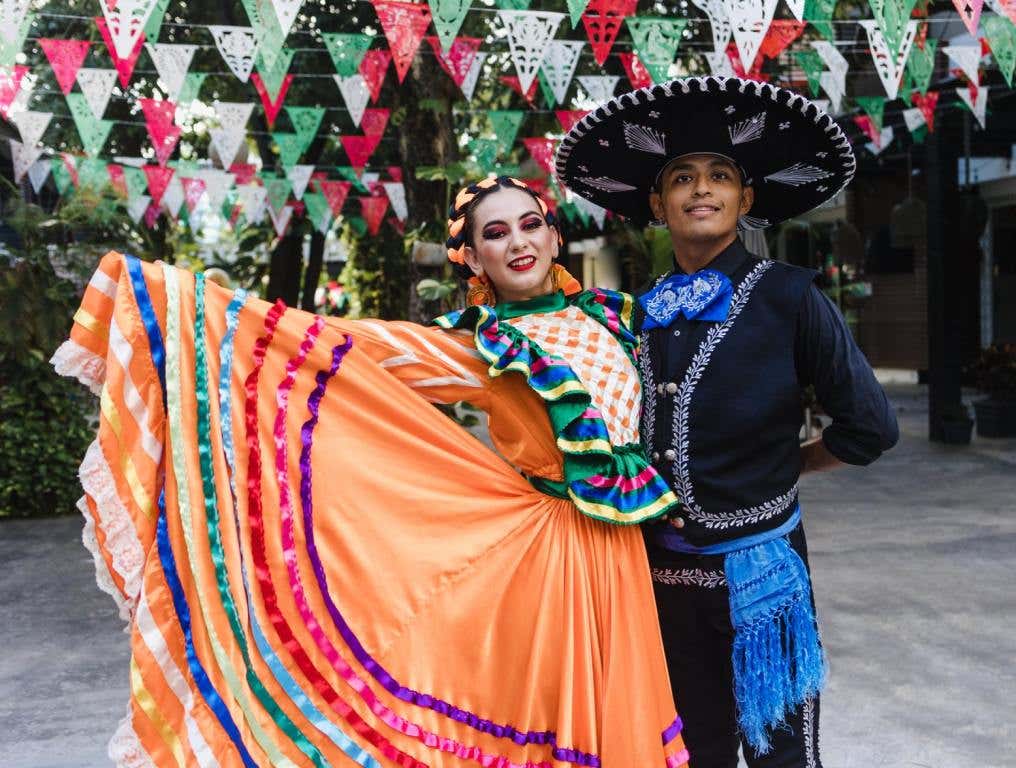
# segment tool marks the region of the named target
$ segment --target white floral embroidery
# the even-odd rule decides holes
[[[810,697],[804,702],[803,714],[802,733],[805,743],[805,750],[806,768],[817,768],[817,736],[814,719],[814,698]]]
[[[712,570],[703,570],[698,568],[690,569],[667,569],[655,567],[651,569],[653,582],[672,585],[699,586],[709,588],[716,588],[726,586],[727,582],[725,575],[722,571]]]
[[[650,351],[651,339],[648,331],[643,331],[640,336],[640,352],[638,360],[643,387],[643,392],[648,394],[642,398],[642,442],[648,455],[652,452],[655,427],[656,392],[655,376],[650,357]],[[656,288],[673,273],[668,272],[655,279],[652,288]]]
[[[649,153],[666,155],[665,140],[663,134],[659,131],[650,127],[632,123],[624,122],[623,129],[625,140],[629,147]]]
[[[764,111],[752,117],[744,120],[727,127],[729,134],[731,143],[735,145],[746,143],[760,139],[763,135],[766,117],[766,113]]]
[[[722,278],[716,272],[702,276],[696,276],[689,285],[663,289],[649,300],[646,307],[647,313],[662,324],[668,324],[682,308],[688,316],[695,314],[707,305],[716,295],[722,286]]]
[[[765,176],[765,180],[797,187],[833,176],[831,172],[806,163],[797,163],[784,169]]]

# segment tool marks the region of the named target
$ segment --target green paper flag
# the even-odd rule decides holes
[[[188,104],[198,99],[201,88],[207,76],[207,73],[193,72],[188,72],[185,76],[184,81],[177,99],[177,103],[182,104]]]
[[[448,51],[460,29],[463,21],[470,9],[470,0],[428,0],[434,25],[443,50]]]
[[[804,20],[812,24],[822,37],[831,41],[835,40],[835,34],[831,20],[838,0],[806,0],[804,15]]]
[[[332,214],[327,200],[324,195],[318,192],[305,192],[302,199],[305,205],[308,218],[318,230],[326,229],[332,218]]]
[[[876,96],[860,97],[855,98],[856,101],[870,118],[878,131],[881,132],[883,126],[884,109],[887,98],[883,96]]]
[[[488,113],[492,126],[494,135],[499,143],[500,154],[508,154],[514,144],[521,124],[525,116],[524,112],[520,110],[493,110]]]
[[[804,72],[808,82],[810,92],[813,98],[817,98],[821,92],[820,79],[825,67],[823,59],[818,52],[812,49],[797,51],[793,54],[798,64]]]
[[[567,5],[570,17],[570,20],[573,28],[577,29],[582,15],[587,7],[589,0],[567,0]]]
[[[201,167],[196,161],[190,160],[178,160],[169,162],[169,166],[173,168],[178,176],[182,178],[190,178],[196,176]]]
[[[928,132],[927,125],[925,124],[911,132],[911,138],[915,144],[923,144],[927,136]]]
[[[80,159],[77,167],[79,179],[79,183],[81,187],[89,187],[95,190],[100,190],[110,182],[106,161],[100,158],[92,157]]]
[[[556,97],[548,79],[542,69],[538,73],[539,85],[541,94],[545,103],[545,107],[549,110],[554,108],[557,103]]]
[[[263,0],[241,0],[247,13],[254,31],[254,35],[258,45],[259,56],[261,56],[266,68],[270,69],[275,66],[275,59],[284,47],[285,36],[272,4]]]
[[[55,156],[51,158],[51,172],[58,191],[61,195],[65,194],[72,185],[72,178],[70,172],[61,156]]]
[[[486,138],[474,138],[467,144],[474,157],[482,173],[486,174],[494,170],[497,164],[497,157],[499,150],[499,143],[498,139]]]
[[[1016,65],[1016,27],[1007,17],[992,14],[981,16],[981,23],[984,29],[993,56],[1000,70],[1008,85],[1012,88],[1012,80],[1014,69]]]
[[[879,27],[883,33],[889,51],[894,56],[898,53],[902,44],[908,22],[917,0],[868,0]]]
[[[280,177],[266,179],[265,184],[268,201],[273,210],[276,214],[280,213],[288,199],[292,189],[292,183],[288,178]]]
[[[114,123],[110,120],[96,119],[84,95],[80,93],[69,93],[66,98],[73,119],[81,139],[83,148],[87,155],[99,155]]]
[[[0,67],[11,67],[15,65],[17,54],[21,51],[29,30],[35,18],[35,14],[27,13],[16,31],[12,40],[8,41],[4,34],[0,33]]]
[[[280,156],[280,160],[283,166],[287,171],[293,166],[299,163],[300,158],[304,151],[303,141],[298,134],[293,133],[273,132],[271,136],[278,147]]]
[[[906,72],[910,80],[911,87],[925,94],[930,86],[930,81],[934,68],[934,62],[938,39],[925,39],[925,44],[923,49],[916,44],[912,46],[910,54],[906,63]]]
[[[495,0],[496,5],[503,10],[527,10],[529,6],[530,0]]]
[[[270,65],[259,51],[256,61],[256,65],[265,87],[273,102],[277,100],[279,91],[290,66],[295,52],[287,47],[273,56]]]
[[[127,189],[128,200],[134,199],[147,193],[147,178],[145,174],[141,169],[130,166],[123,166],[122,168]]]
[[[301,142],[301,154],[309,148],[316,136],[326,112],[326,108],[316,107],[304,107],[286,106],[286,111]]]
[[[673,19],[657,17],[636,17],[628,16],[626,22],[639,58],[656,83],[669,80],[669,68],[674,61],[685,29],[688,23],[687,18]]]
[[[171,0],[157,0],[150,16],[145,24],[144,31],[144,36],[147,42],[155,43],[158,39],[158,34],[169,6]]]
[[[344,180],[352,182],[356,190],[369,195],[369,190],[357,174],[356,169],[348,166],[340,166],[335,169],[339,176]]]
[[[344,77],[349,77],[358,73],[360,65],[374,38],[370,35],[353,33],[324,33],[323,37],[328,51],[338,74]]]

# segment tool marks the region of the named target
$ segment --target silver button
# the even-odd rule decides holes
[[[662,395],[664,392],[664,385],[665,384],[661,383],[656,386],[656,390],[658,394]]]
[[[667,393],[672,395],[676,393],[678,389],[678,385],[674,382],[670,382],[665,385],[665,390]]]
[[[682,529],[685,525],[685,521],[683,517],[678,516],[670,520],[671,525],[678,529]]]
[[[659,452],[655,452],[655,451],[651,454],[651,458],[653,462],[658,462],[660,458]]]
[[[676,451],[673,449],[667,449],[663,455],[664,459],[669,462],[673,462],[676,458]]]
[[[675,337],[679,337],[681,335],[681,331],[678,329],[676,329],[673,334]]]

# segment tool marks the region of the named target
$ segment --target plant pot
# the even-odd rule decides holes
[[[952,445],[968,445],[971,441],[971,437],[973,429],[974,421],[968,417],[952,417],[944,419],[939,423],[940,431],[940,442]]]
[[[992,397],[975,401],[974,406],[977,424],[977,433],[979,437],[994,438],[1016,437],[1016,397],[1009,399],[997,399]]]

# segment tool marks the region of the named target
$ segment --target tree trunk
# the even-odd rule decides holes
[[[325,240],[324,235],[315,230],[311,236],[309,258],[304,274],[303,283],[303,290],[301,302],[301,308],[312,313],[315,309],[315,295],[322,271]]]
[[[269,272],[269,281],[266,293],[267,301],[274,301],[281,298],[288,306],[297,306],[300,296],[300,280],[302,264],[302,235],[296,234],[291,231],[280,240],[271,256]]]

